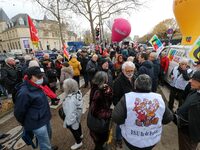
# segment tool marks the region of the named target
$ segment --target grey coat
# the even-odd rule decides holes
[[[64,122],[63,127],[66,128],[66,126],[70,126],[75,130],[77,130],[79,127],[79,125],[82,113],[83,105],[82,95],[81,91],[78,91],[78,92],[67,95],[63,102],[63,104],[62,104],[65,115],[66,115],[65,118]]]

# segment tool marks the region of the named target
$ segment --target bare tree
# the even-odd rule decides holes
[[[101,21],[102,21],[109,18],[112,15],[118,13],[127,13],[131,10],[129,9],[136,9],[143,4],[137,0],[66,0],[66,3],[69,8],[74,12],[83,16],[89,21],[90,25],[93,42],[95,42],[95,22],[97,22],[97,24],[102,23]],[[100,20],[96,21],[97,17]]]
[[[67,5],[66,5],[65,1],[61,0],[32,0],[36,2],[40,5],[40,6],[49,12],[50,12],[50,14],[54,16],[58,22],[60,35],[61,40],[62,44],[63,47],[65,42],[62,34],[62,21],[61,14],[65,13],[62,11],[65,11],[67,9]]]

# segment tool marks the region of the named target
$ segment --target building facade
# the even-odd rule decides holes
[[[29,15],[25,14],[19,14],[10,19],[9,19],[4,11],[0,7],[0,52],[4,51],[10,51],[13,49],[33,49],[38,50],[36,49],[45,50],[50,50],[55,49],[60,50],[62,47],[60,36],[58,21],[50,20],[45,16],[43,20],[32,19],[34,24],[38,31],[38,35],[40,40],[39,43],[39,48],[37,48],[33,46],[30,38],[30,34],[27,17]],[[62,34],[65,41],[65,42],[72,41],[76,41],[77,39],[77,35],[73,32],[68,30],[68,24],[66,23],[62,23]]]

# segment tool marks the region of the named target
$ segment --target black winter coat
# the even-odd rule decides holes
[[[79,59],[79,60],[81,64],[82,69],[81,72],[83,74],[87,73],[86,69],[88,61],[89,61],[89,59],[86,55],[86,57],[83,57]]]
[[[49,122],[51,118],[51,114],[49,105],[47,97],[44,92],[40,89],[32,85],[26,81],[24,81],[19,89],[19,90],[16,95],[16,99],[14,109],[14,114],[16,118],[22,125],[27,130],[32,130],[37,129],[43,126]]]
[[[200,93],[197,92],[197,91],[194,91],[190,92],[185,101],[181,107],[179,107],[177,111],[177,115],[179,116],[179,128],[180,126],[182,130],[181,131],[189,136],[192,140],[196,142],[200,142],[200,117],[199,119],[200,111]],[[184,127],[182,124],[182,123],[184,123]],[[185,124],[185,122],[186,122],[188,123]]]
[[[8,90],[8,93],[12,93],[16,90],[14,88],[16,84],[20,82],[20,80],[18,76],[18,72],[15,68],[15,67],[10,66],[6,64],[1,70],[1,79],[3,82],[4,87]]]
[[[117,105],[117,104],[125,93],[127,93],[133,90],[133,85],[131,83],[123,73],[120,73],[122,74],[118,74],[120,75],[115,79],[113,87],[113,104],[116,105]],[[134,76],[133,79],[131,80],[134,80]]]
[[[92,59],[87,63],[86,70],[87,71],[89,80],[91,81],[98,70],[98,63],[93,61],[92,60]]]

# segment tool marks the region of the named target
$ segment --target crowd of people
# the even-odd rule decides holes
[[[69,61],[59,54],[55,61],[51,60],[48,54],[44,54],[42,60],[26,55],[23,63],[17,62],[12,58],[7,58],[4,65],[1,69],[1,88],[6,89],[8,96],[12,97],[14,104],[14,114],[17,120],[24,128],[24,130],[32,133],[36,136],[41,150],[52,150],[59,148],[56,146],[52,146],[50,141],[51,137],[51,113],[47,96],[51,101],[51,105],[57,105],[60,101],[55,93],[59,90],[65,92],[65,98],[62,105],[65,116],[63,126],[71,131],[75,140],[75,144],[71,146],[71,149],[79,149],[83,144],[82,139],[84,138],[81,128],[81,118],[83,106],[82,94],[80,88],[80,76],[83,76],[85,83],[84,88],[90,88],[89,105],[87,124],[90,131],[90,135],[95,143],[95,150],[101,150],[106,149],[105,144],[108,140],[111,126],[111,122],[116,123],[115,140],[116,146],[123,149],[132,150],[151,150],[160,141],[162,132],[162,125],[173,121],[177,124],[179,131],[179,144],[180,150],[194,150],[200,140],[200,122],[198,118],[200,102],[200,60],[196,62],[194,69],[191,68],[187,59],[183,58],[179,61],[179,66],[174,67],[170,74],[171,81],[169,101],[168,105],[163,99],[161,94],[157,93],[158,85],[164,86],[164,79],[167,73],[169,64],[169,59],[165,50],[158,56],[156,52],[147,50],[141,47],[135,48],[125,45],[120,48],[115,46],[108,48],[101,51],[98,49],[89,54],[87,49],[83,49],[72,55]],[[177,110],[174,109],[174,100],[176,99],[180,102]],[[113,103],[114,109],[110,109]],[[125,144],[123,148],[123,140]]]

